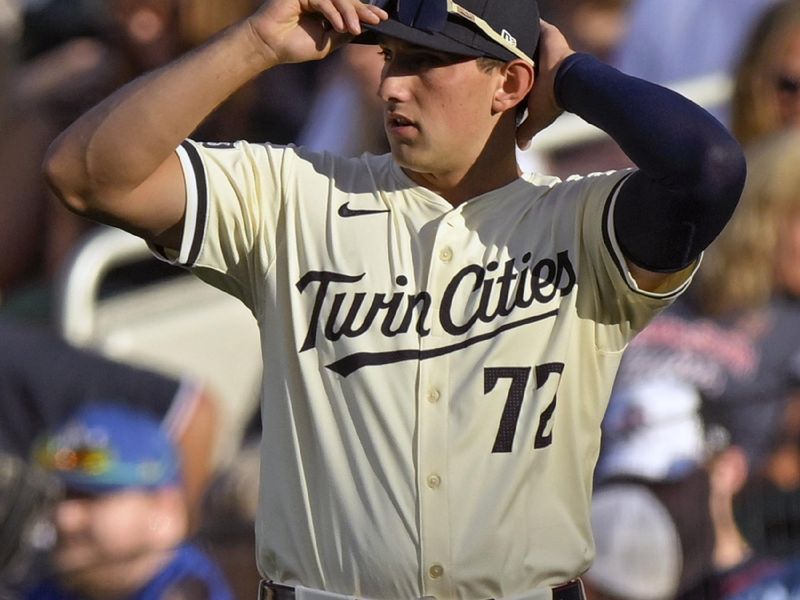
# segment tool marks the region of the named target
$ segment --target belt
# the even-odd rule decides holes
[[[355,597],[302,587],[294,587],[265,580],[260,580],[258,600],[360,600]],[[537,590],[537,593],[531,593],[530,600],[537,600],[547,598],[554,600],[586,600],[581,579],[576,579],[564,584],[549,589],[552,595],[545,595],[548,590]],[[518,600],[525,600],[525,594],[513,596]]]

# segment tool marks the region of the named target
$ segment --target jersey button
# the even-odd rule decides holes
[[[439,257],[442,262],[450,262],[453,257],[453,252],[451,248],[445,247],[439,252]]]
[[[434,403],[438,402],[441,396],[439,390],[436,389],[430,390],[427,395],[427,399],[430,403]]]
[[[435,474],[427,476],[427,484],[429,488],[433,489],[437,489],[441,484],[441,477]]]
[[[436,579],[440,578],[444,573],[444,568],[438,564],[433,564],[429,570],[429,574],[431,578]]]

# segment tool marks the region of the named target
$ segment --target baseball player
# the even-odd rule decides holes
[[[118,91],[72,125],[52,146],[46,166],[47,179],[72,210],[140,234],[158,253],[244,301],[260,323],[264,364],[262,416],[264,431],[256,555],[265,598],[406,600],[413,598],[582,598],[579,576],[592,563],[593,547],[589,516],[592,473],[598,451],[601,419],[621,354],[636,331],[687,287],[703,250],[725,224],[736,204],[745,178],[741,149],[704,110],[666,89],[624,75],[587,55],[574,53],[557,29],[539,20],[536,0],[393,0],[376,5],[354,0],[269,0],[254,15],[202,48]],[[212,110],[242,84],[274,65],[318,59],[352,38],[377,45],[385,60],[379,85],[391,154],[347,159],[290,146],[204,143],[185,139]],[[640,169],[560,179],[518,170],[514,142],[525,143],[566,108],[600,127],[617,140]]]

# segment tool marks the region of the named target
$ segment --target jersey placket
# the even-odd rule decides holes
[[[450,354],[420,361],[419,370],[419,387],[417,393],[418,434],[418,463],[417,473],[420,509],[421,572],[423,595],[439,598],[454,597],[455,591],[451,574],[453,570],[450,531],[450,496],[448,473],[448,429],[450,402]],[[444,290],[458,268],[461,258],[453,249],[462,247],[456,241],[457,232],[453,224],[457,209],[446,216],[439,225],[430,252],[430,261],[427,288],[433,301],[432,307],[431,334],[420,339],[421,352],[447,345],[453,341],[442,328],[438,315]]]

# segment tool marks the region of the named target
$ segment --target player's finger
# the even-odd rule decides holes
[[[313,13],[318,13],[324,20],[323,28],[327,29],[332,29],[337,32],[342,33],[347,31],[344,19],[342,15],[331,0],[308,0],[307,7],[307,11]]]
[[[376,24],[388,16],[382,9],[363,3],[359,0],[311,0],[311,7],[322,15],[331,28],[340,33],[345,33],[355,36],[362,32],[361,21]]]
[[[362,14],[371,18],[375,15],[372,11],[364,10],[365,6],[360,0],[335,0],[343,15],[349,31],[352,35],[358,35],[362,32],[361,21]]]
[[[362,0],[357,8],[361,21],[369,23],[376,24],[383,20],[388,19],[388,13],[383,9],[375,5],[364,3]]]
[[[346,4],[345,9],[346,15],[345,20],[348,25],[349,31],[354,35],[359,35],[362,31],[362,23],[376,24],[388,18],[388,13],[384,10],[376,6],[365,3],[361,0],[341,0]]]

